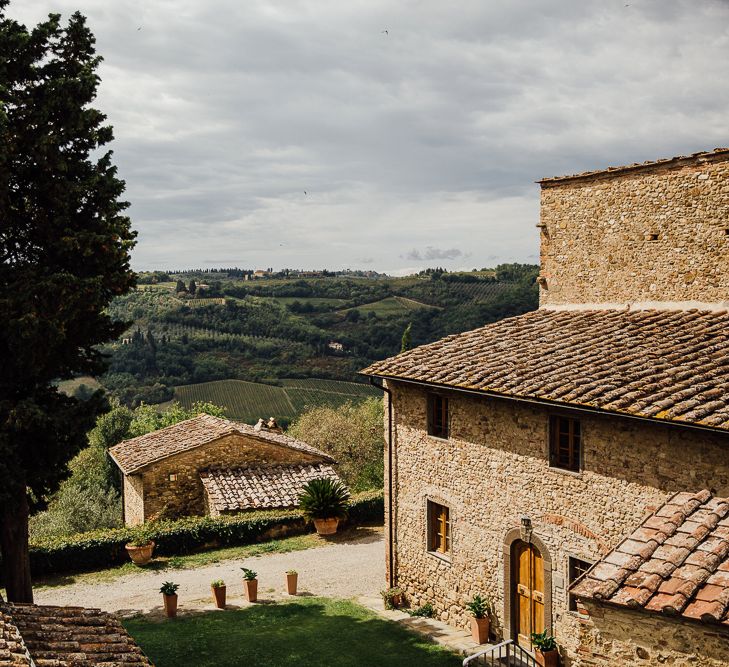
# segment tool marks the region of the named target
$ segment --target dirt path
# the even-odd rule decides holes
[[[161,595],[158,590],[164,581],[172,581],[179,584],[179,612],[214,608],[211,598],[210,581],[223,578],[227,585],[227,599],[230,607],[245,606],[240,566],[244,565],[258,573],[260,602],[288,598],[285,592],[285,570],[293,569],[299,572],[299,592],[305,595],[316,595],[347,598],[376,595],[385,585],[385,567],[383,532],[381,528],[366,531],[364,535],[346,541],[300,551],[249,557],[245,561],[233,560],[193,569],[154,571],[141,570],[106,583],[80,583],[41,589],[35,592],[35,602],[39,604],[74,605],[99,608],[126,616],[161,611]]]

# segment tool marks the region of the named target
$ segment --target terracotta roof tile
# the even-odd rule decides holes
[[[200,473],[209,504],[220,513],[247,510],[290,508],[299,506],[298,498],[305,484],[313,479],[325,477],[341,481],[332,467],[326,464],[301,464],[299,465],[279,465],[229,469],[217,469]]]
[[[572,405],[647,418],[715,428],[729,431],[729,314],[725,311],[611,310],[573,311],[541,309],[518,317],[508,318],[475,330],[451,336],[375,363],[363,370],[363,374],[483,392],[496,395]],[[685,501],[679,499],[670,517]]]
[[[609,554],[595,565],[571,590],[574,594],[632,608],[639,608],[671,615],[680,615],[704,622],[723,623],[729,624],[729,533],[721,524],[727,511],[727,499],[713,498],[707,490],[696,494],[677,493]],[[683,517],[673,535],[649,527],[659,525],[667,517]],[[647,535],[651,538],[647,544],[659,540],[659,546],[651,553],[641,551],[640,546]],[[633,554],[632,559],[627,559],[625,554]],[[636,557],[640,564],[634,568]]]
[[[116,667],[120,665],[142,665],[153,667],[151,663],[127,632],[116,617],[100,610],[77,607],[63,607],[5,603],[0,606],[0,665],[32,665],[55,667]],[[12,659],[7,659],[8,654],[12,655]]]
[[[122,471],[126,474],[132,474],[153,463],[209,443],[225,436],[236,434],[301,451],[321,457],[324,461],[335,462],[328,454],[286,435],[263,429],[257,430],[249,425],[205,414],[201,414],[196,417],[170,426],[120,443],[109,449],[110,454]]]

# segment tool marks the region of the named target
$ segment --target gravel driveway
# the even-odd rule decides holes
[[[213,565],[192,569],[153,571],[141,570],[106,583],[81,583],[42,589],[35,592],[35,602],[39,604],[74,605],[99,608],[126,616],[141,613],[160,612],[162,599],[158,589],[164,581],[172,581],[179,584],[179,606],[181,615],[186,610],[214,609],[209,585],[212,580],[223,579],[227,585],[227,602],[230,607],[244,606],[241,564],[258,572],[259,589],[259,602],[289,598],[285,591],[285,572],[291,568],[299,572],[299,594],[347,598],[376,595],[385,585],[385,565],[383,532],[381,528],[367,530],[364,535],[342,542],[295,552],[262,555],[239,560],[224,561]]]

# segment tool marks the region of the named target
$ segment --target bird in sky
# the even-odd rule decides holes
[[[139,26],[137,29],[137,31],[140,31],[142,28],[142,26]]]
[[[389,31],[386,29],[382,30],[381,33],[383,33],[389,36]]]
[[[307,191],[304,191],[304,194],[307,195],[308,195]]]

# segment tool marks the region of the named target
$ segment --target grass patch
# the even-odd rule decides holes
[[[325,546],[329,543],[315,534],[306,534],[255,544],[230,547],[177,556],[155,558],[151,563],[141,568],[130,562],[116,567],[79,574],[54,576],[34,582],[34,588],[39,589],[79,584],[94,584],[107,583],[125,575],[138,573],[144,570],[166,570],[198,568],[228,560],[243,559],[273,553],[285,553],[303,550],[315,547]]]
[[[283,665],[307,667],[336,665],[340,667],[417,665],[421,667],[455,667],[462,663],[459,657],[394,623],[380,618],[370,611],[350,601],[321,598],[301,598],[293,602],[269,605],[258,605],[239,610],[205,613],[161,622],[139,617],[124,622],[127,629],[157,667],[175,667],[193,662],[198,667],[236,667],[249,664],[261,667],[276,667]]]

